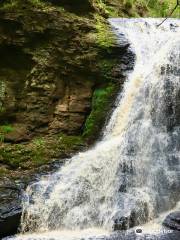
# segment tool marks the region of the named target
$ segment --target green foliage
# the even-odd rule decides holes
[[[155,0],[150,0],[148,1],[147,2],[147,7],[149,11],[149,13],[148,15],[152,17],[167,17],[172,10],[175,6],[177,2],[176,0],[166,0],[162,1],[158,0],[159,1]],[[178,17],[180,16],[179,12],[178,8],[171,17]]]
[[[6,134],[7,133],[9,133],[13,131],[15,129],[10,125],[3,125],[1,126],[0,127],[0,131]]]
[[[164,17],[168,16],[171,11],[175,6],[177,2],[176,0],[97,0],[97,5],[100,10],[108,16],[111,17]],[[180,15],[178,8],[171,17],[179,17]]]
[[[111,83],[107,86],[106,87],[97,89],[94,91],[92,103],[92,110],[89,116],[86,121],[84,130],[83,135],[85,137],[89,138],[94,138],[96,137],[99,130],[103,125],[107,115],[107,111],[110,109],[110,105],[112,101],[112,98],[117,89],[116,90],[116,85]]]
[[[98,46],[102,48],[107,49],[113,46],[114,46],[114,45],[116,41],[116,37],[110,28],[101,16],[97,15],[95,15],[96,21],[97,40],[97,42]]]
[[[5,10],[8,9],[13,9],[17,7],[19,2],[19,0],[8,0],[4,2],[3,0],[3,3],[0,4],[0,7]]]
[[[124,6],[127,12],[131,17],[138,16],[158,17],[164,17],[168,16],[170,12],[175,6],[177,2],[176,0],[163,0],[165,1],[159,0],[124,0],[123,3]],[[173,15],[173,17],[179,17],[179,14],[178,9]]]
[[[3,125],[1,126],[0,127],[0,142],[4,142],[5,134],[7,134],[13,131],[15,129],[10,125]]]

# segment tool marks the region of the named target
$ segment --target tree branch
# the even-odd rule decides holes
[[[174,8],[166,18],[159,24],[156,26],[158,27],[162,25],[174,12],[180,4],[180,0],[177,0],[177,3],[175,7]]]

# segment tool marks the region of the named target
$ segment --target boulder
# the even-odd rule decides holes
[[[171,229],[175,230],[180,231],[180,211],[176,211],[171,213],[165,218],[165,219],[163,223],[163,225]]]
[[[129,209],[129,213],[125,212],[123,216],[121,212],[119,214],[118,211],[114,217],[114,222],[113,229],[114,231],[118,231],[127,230],[134,227],[146,222],[147,222],[149,213],[148,208],[148,206],[146,202],[137,201],[134,205],[137,207],[131,207],[133,208]]]
[[[0,238],[17,233],[19,225],[20,225],[21,213],[21,186],[16,185],[16,183],[12,181],[6,179],[0,181]]]
[[[5,237],[9,235],[16,234],[18,230],[20,224],[21,214],[21,207],[16,206],[16,207],[8,209],[7,208],[7,212],[2,213],[0,216],[0,237]]]

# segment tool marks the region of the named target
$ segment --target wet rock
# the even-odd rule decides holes
[[[0,180],[0,238],[13,234],[17,233],[18,228],[20,223],[21,213],[21,185],[18,185],[14,182],[7,179],[3,180]]]
[[[17,233],[20,224],[21,214],[21,207],[17,207],[19,206],[12,208],[13,209],[8,209],[7,212],[2,213],[0,217],[0,237],[4,237],[9,235]]]
[[[179,240],[180,238],[180,232],[176,231],[171,232],[173,233],[168,233],[161,236],[158,236],[160,237],[156,239],[160,240]]]
[[[163,225],[171,229],[175,230],[180,231],[180,211],[175,211],[177,212],[173,212],[168,215],[165,219],[163,223]]]
[[[117,212],[117,216],[115,216],[114,220],[114,224],[113,229],[114,231],[121,230],[127,230],[134,227],[139,225],[140,224],[144,223],[147,221],[149,212],[148,211],[148,207],[146,202],[137,202],[136,208],[132,208],[129,213],[127,216],[127,214],[119,217]]]
[[[180,233],[176,231],[171,231],[173,232],[161,235],[157,235],[149,234],[138,233],[132,230],[121,232],[118,231],[114,233],[107,237],[95,238],[97,240],[131,240],[179,240],[180,238]]]

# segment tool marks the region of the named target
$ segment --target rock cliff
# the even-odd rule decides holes
[[[0,150],[1,154],[0,158],[0,162],[5,165],[13,162],[10,166],[17,167],[22,167],[29,164],[21,164],[21,162],[27,162],[28,156],[24,151],[34,151],[28,144],[34,141],[46,142],[49,146],[49,138],[58,134],[58,140],[60,135],[71,136],[83,135],[85,139],[91,142],[96,138],[102,127],[113,99],[124,81],[124,74],[125,70],[129,69],[127,57],[129,53],[128,44],[118,45],[114,36],[109,27],[106,19],[107,13],[104,7],[96,1],[78,1],[78,7],[69,1],[28,1],[18,0],[16,1],[2,1],[0,7],[0,52],[2,57],[0,61],[0,135],[1,143]],[[55,155],[46,153],[48,159],[55,157]],[[50,141],[50,144],[59,146],[56,141]],[[41,139],[45,137],[46,141]]]

